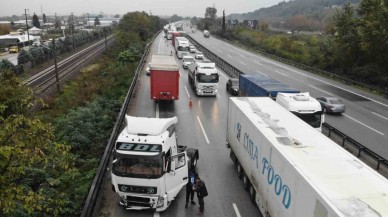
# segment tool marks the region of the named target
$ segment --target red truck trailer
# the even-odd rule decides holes
[[[180,36],[182,34],[179,32],[172,32],[172,45],[175,46],[175,38]]]
[[[153,55],[150,65],[150,77],[151,95],[151,99],[156,101],[163,100],[179,100],[179,79],[180,75],[178,66],[173,56],[165,55]]]

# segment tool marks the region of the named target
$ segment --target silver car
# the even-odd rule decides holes
[[[326,113],[338,113],[340,114],[345,112],[346,108],[346,107],[338,98],[332,97],[319,97],[317,98],[316,98],[320,103],[322,107],[323,112]]]
[[[203,59],[204,56],[202,52],[198,51],[197,51],[195,55],[195,58],[198,59]]]

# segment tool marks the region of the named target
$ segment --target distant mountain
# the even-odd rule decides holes
[[[244,20],[259,20],[259,22],[276,23],[284,21],[294,16],[304,16],[315,21],[324,22],[327,17],[332,15],[337,9],[342,7],[346,3],[357,4],[362,0],[292,0],[294,1],[283,2],[271,7],[259,9],[252,12],[245,13],[241,14],[231,14],[227,16],[228,20],[238,19],[241,23]]]

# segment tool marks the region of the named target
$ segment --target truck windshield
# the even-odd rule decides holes
[[[178,51],[189,51],[189,47],[185,47],[179,46],[178,49]]]
[[[186,62],[194,62],[194,59],[192,58],[184,58],[182,59]]]
[[[217,74],[213,74],[207,75],[202,73],[198,73],[196,77],[197,77],[197,81],[200,83],[218,83],[219,79],[219,75]]]
[[[310,113],[301,113],[291,112],[294,114],[304,121],[310,125],[315,128],[320,128],[321,126],[321,116],[322,112]]]
[[[163,164],[162,156],[161,154],[153,156],[135,155],[124,155],[120,154],[116,159],[115,163],[114,161],[112,170],[113,174],[124,177],[143,178],[158,178],[162,176],[162,172]]]

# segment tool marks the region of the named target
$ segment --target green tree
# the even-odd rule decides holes
[[[61,24],[61,22],[59,18],[57,17],[56,17],[54,22],[54,26],[56,29],[60,28]]]
[[[226,29],[225,13],[225,10],[223,10],[222,26],[222,32],[225,33]]]
[[[99,17],[95,17],[94,22],[94,26],[100,25],[100,22]]]
[[[149,15],[144,12],[132,12],[124,15],[120,22],[118,26],[118,30],[123,33],[126,34],[126,32],[131,32],[131,34],[138,34],[138,37],[143,41],[145,41],[153,36],[157,30],[161,28],[161,25],[160,20]],[[125,46],[125,48],[129,48],[129,46]]]
[[[207,7],[206,10],[205,14],[205,18],[213,20],[217,19],[216,18],[217,10],[214,6],[212,7]]]
[[[10,70],[14,73],[16,73],[16,69],[13,63],[12,63],[7,59],[3,59],[1,60],[0,61],[0,73],[5,70]]]
[[[44,24],[47,23],[47,18],[45,14],[43,14],[43,22]]]
[[[363,59],[365,62],[365,64],[375,64],[383,73],[388,71],[388,18],[388,1],[380,0],[363,0],[360,4],[358,11],[359,17],[360,15],[359,22],[360,41],[359,45],[361,50],[363,54]],[[388,73],[384,76],[388,76]]]
[[[33,17],[32,18],[32,25],[36,27],[36,28],[40,28],[40,22],[38,16],[34,13]]]
[[[61,216],[66,215],[66,206],[71,202],[66,193],[66,187],[71,180],[71,177],[77,172],[74,168],[74,157],[70,152],[70,146],[57,144],[53,135],[53,128],[49,125],[44,123],[38,119],[29,116],[30,109],[35,105],[36,100],[31,89],[22,85],[21,81],[12,73],[8,71],[3,71],[0,75],[0,187],[0,216]]]
[[[18,64],[22,64],[33,60],[33,59],[30,53],[27,51],[23,49],[19,52],[17,59],[18,60]]]
[[[334,18],[334,22],[336,27],[335,40],[335,44],[334,46],[336,51],[336,58],[341,69],[345,73],[349,73],[353,67],[353,63],[357,62],[359,55],[359,50],[358,46],[359,40],[359,34],[357,30],[357,22],[355,18],[355,12],[353,8],[350,4],[345,4],[343,10],[338,12]],[[346,55],[343,54],[346,53]]]

